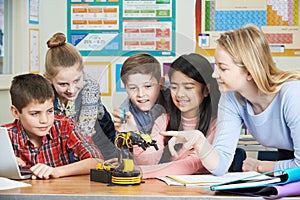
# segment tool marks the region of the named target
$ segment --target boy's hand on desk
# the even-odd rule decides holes
[[[115,129],[117,132],[128,131],[136,131],[138,130],[133,116],[130,112],[126,112],[125,115],[125,127],[123,127],[124,123],[122,118],[123,116],[122,110],[118,108],[116,109],[114,109],[113,113],[112,111],[114,125]],[[125,128],[127,130],[122,130]]]
[[[112,158],[110,159],[109,159],[104,162],[103,161],[104,166],[109,166],[115,169],[119,167],[119,163],[120,165],[118,158]]]
[[[33,174],[32,175],[32,179],[46,179],[55,178],[59,178],[59,176],[56,172],[56,169],[52,167],[50,167],[44,164],[39,163],[30,168]]]

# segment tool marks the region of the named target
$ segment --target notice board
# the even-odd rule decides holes
[[[80,53],[84,56],[129,56],[136,53],[145,52],[155,56],[175,56],[175,13],[176,0],[67,0],[67,9],[68,41],[79,49]]]

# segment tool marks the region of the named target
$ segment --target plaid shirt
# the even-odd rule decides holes
[[[38,163],[43,163],[49,166],[54,167],[70,164],[71,162],[69,154],[73,151],[74,157],[74,161],[82,160],[89,158],[99,158],[103,159],[102,155],[94,145],[89,143],[81,134],[75,131],[75,122],[69,118],[62,116],[55,116],[54,123],[50,130],[48,134],[42,138],[42,144],[40,148],[34,147],[22,126],[20,120],[16,120],[12,123],[3,126],[8,128],[8,132],[11,140],[16,157],[20,157],[26,164],[25,168],[29,168],[34,165]]]

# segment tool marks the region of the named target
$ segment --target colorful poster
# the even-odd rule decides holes
[[[172,47],[173,46],[172,41],[172,22],[163,22],[156,20],[136,20],[128,21],[123,21],[123,41],[122,43],[124,51],[130,51],[134,50],[135,51],[139,50],[142,51],[162,51],[164,55],[171,55]]]
[[[34,28],[30,28],[29,31],[29,68],[29,72],[32,73],[39,73],[40,65],[40,53],[39,55],[40,50],[39,47],[40,49],[39,43],[40,45],[39,30],[39,29]]]
[[[270,44],[271,50],[274,56],[300,56],[300,37],[299,14],[299,0],[287,0],[283,1],[273,0],[216,0],[196,0],[196,37],[197,47],[195,51],[204,53],[209,56],[213,56],[216,45],[215,41],[221,32],[237,28],[249,24],[254,24],[261,28],[264,32]]]
[[[119,6],[95,6],[87,4],[71,4],[71,12],[70,16],[71,30],[118,30],[119,28]]]
[[[84,52],[92,52],[90,53],[101,51],[106,51],[109,55],[109,52],[116,51],[120,50],[119,49],[119,33],[117,32],[103,32],[99,33],[83,33],[77,34],[75,33],[70,35],[71,39],[71,43],[79,49],[80,51]],[[86,56],[89,54],[83,54]]]
[[[146,52],[155,56],[175,56],[175,0],[125,0],[121,1],[117,0],[97,1],[92,0],[88,1],[84,0],[68,0],[68,41],[77,47],[83,56],[127,56],[141,52]]]
[[[132,0],[123,0],[123,17],[133,18],[148,17],[146,18],[152,17],[150,18],[163,17],[172,17],[172,0],[138,0],[140,1]]]
[[[32,24],[39,24],[39,7],[40,3],[39,0],[29,0],[29,23]]]

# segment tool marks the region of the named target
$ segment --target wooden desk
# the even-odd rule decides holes
[[[100,200],[104,199],[117,200],[130,200],[135,199],[152,200],[165,199],[163,200],[183,199],[187,200],[192,199],[238,199],[243,198],[244,200],[249,199],[262,199],[260,198],[250,197],[244,196],[214,195],[214,192],[210,191],[206,191],[201,187],[170,186],[166,185],[164,182],[154,179],[146,180],[146,182],[140,185],[132,186],[108,186],[102,183],[90,181],[88,175],[83,176],[78,176],[46,180],[26,180],[23,182],[29,183],[33,186],[27,187],[0,191],[0,199],[3,200],[10,199],[35,200],[40,199],[44,200],[53,199],[65,200],[74,199],[94,199]],[[291,199],[300,199],[299,198],[288,198]]]

